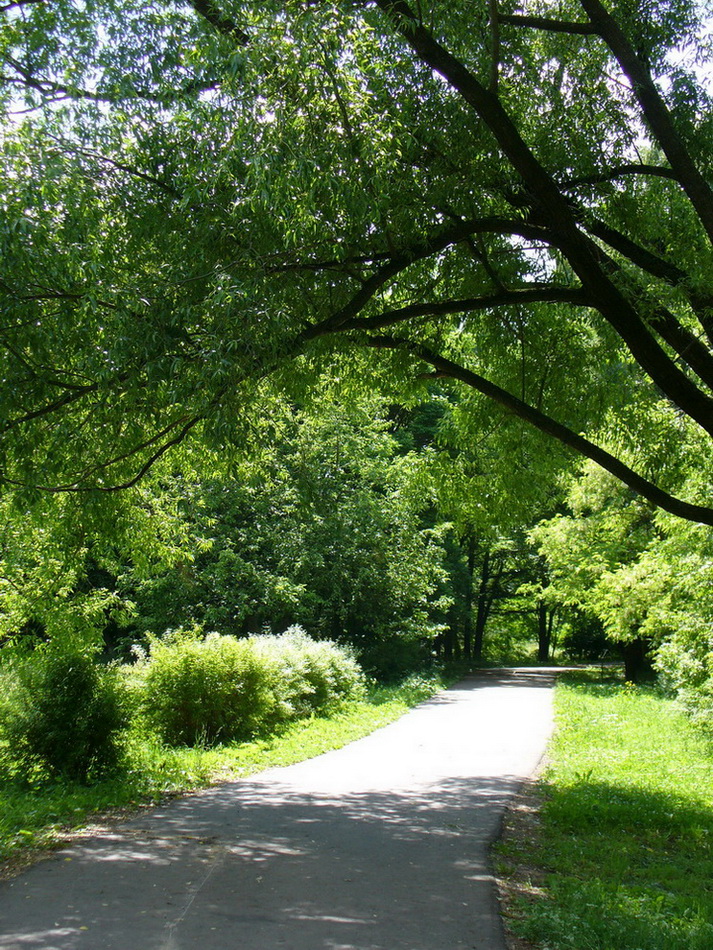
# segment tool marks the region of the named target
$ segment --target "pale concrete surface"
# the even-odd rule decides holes
[[[510,796],[537,765],[552,729],[551,670],[491,671],[468,679],[418,707],[397,722],[342,749],[287,768],[270,770],[248,780],[225,784],[173,802],[119,826],[113,831],[59,852],[0,887],[0,947],[4,950],[281,950],[506,950],[488,855]]]

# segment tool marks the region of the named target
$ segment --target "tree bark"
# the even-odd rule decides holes
[[[549,662],[551,658],[553,628],[554,628],[555,611],[548,608],[544,601],[540,600],[537,605],[538,631],[538,661],[545,663]]]
[[[473,593],[473,585],[476,549],[476,540],[472,534],[467,536],[467,558],[466,562],[467,568],[467,575],[465,601],[465,617],[463,633],[463,655],[466,660],[471,660],[473,656]]]

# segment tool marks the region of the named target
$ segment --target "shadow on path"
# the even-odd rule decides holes
[[[502,950],[504,945],[488,857],[488,845],[497,834],[503,809],[541,752],[550,709],[539,683],[518,684],[512,675],[488,673],[465,681],[419,707],[397,723],[343,749],[287,769],[275,769],[247,781],[225,784],[174,802],[99,837],[62,852],[0,888],[0,948],[56,950],[276,950]],[[531,739],[538,747],[510,769],[502,769],[509,746],[517,747],[536,719],[539,724]],[[517,715],[503,716],[516,694],[524,704]]]

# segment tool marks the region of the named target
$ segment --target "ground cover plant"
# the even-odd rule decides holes
[[[557,729],[540,789],[543,801],[535,835],[516,836],[500,844],[501,875],[527,878],[514,905],[513,927],[518,935],[547,950],[706,950],[713,946],[713,754],[710,746],[693,728],[673,702],[652,687],[623,685],[591,673],[564,677],[557,689]]]
[[[431,695],[444,685],[444,681],[436,675],[411,677],[399,684],[387,686],[372,684],[366,694],[345,703],[337,710],[286,724],[272,734],[248,741],[231,743],[211,748],[185,746],[171,749],[152,739],[135,733],[131,738],[127,752],[127,766],[124,771],[90,785],[64,780],[45,782],[21,781],[6,768],[6,744],[0,739],[0,873],[9,873],[38,850],[57,845],[74,829],[79,828],[98,816],[105,818],[133,811],[140,806],[221,780],[247,776],[270,766],[287,765],[342,746],[396,719],[412,706]]]

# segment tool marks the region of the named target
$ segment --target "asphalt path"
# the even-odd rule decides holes
[[[552,725],[552,671],[523,669],[480,673],[435,696],[394,723],[346,747],[290,767],[268,770],[248,780],[228,783],[174,801],[56,853],[0,887],[0,947],[4,950],[303,950],[506,950],[488,852],[508,801],[541,759]]]

